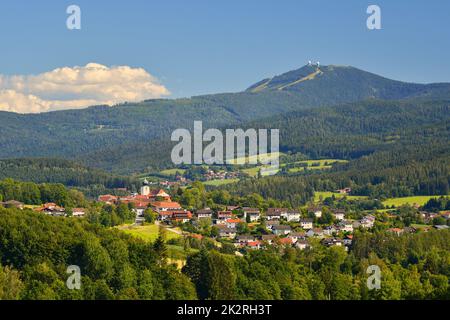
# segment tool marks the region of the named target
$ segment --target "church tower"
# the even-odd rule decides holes
[[[140,194],[142,195],[147,196],[151,193],[150,192],[149,182],[145,179],[143,182],[143,186],[141,187]]]

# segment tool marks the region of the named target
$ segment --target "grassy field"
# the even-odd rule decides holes
[[[179,169],[175,168],[173,169],[168,169],[160,171],[160,174],[168,176],[173,176],[177,174],[177,173],[182,174],[183,174],[187,171],[184,169]]]
[[[262,161],[267,161],[271,159],[273,157],[279,157],[285,154],[280,152],[276,152],[274,153],[268,153],[259,155],[255,155],[250,157],[246,156],[247,157],[242,157],[234,159],[229,162],[231,164],[236,164],[240,162],[248,163],[249,161],[253,161],[257,162],[258,159]]]
[[[397,207],[405,204],[414,205],[416,204],[422,206],[432,198],[438,198],[441,196],[435,195],[431,196],[415,196],[399,198],[394,198],[388,199],[385,201],[383,201],[383,204],[390,207],[393,206]]]
[[[315,192],[314,197],[314,202],[319,202],[320,200],[320,198],[325,199],[329,197],[332,197],[333,195],[338,199],[345,197],[349,200],[367,199],[367,197],[365,196],[354,196],[337,193],[331,192]]]
[[[323,170],[332,168],[332,165],[338,163],[344,163],[348,162],[347,160],[335,159],[322,159],[320,160],[307,160],[299,161],[289,164],[301,164],[305,165],[305,163],[307,167],[298,167],[290,168],[287,172],[293,173],[304,172],[302,171],[309,170]],[[286,166],[286,164],[282,164],[281,167]]]
[[[242,172],[247,174],[251,177],[257,177],[258,174],[261,168],[261,166],[256,166],[254,167],[241,170]]]
[[[314,164],[318,164],[320,165],[314,167],[327,167],[333,165],[331,164],[340,163],[345,163],[349,162],[347,160],[337,159],[322,159],[320,160],[307,160],[295,162],[296,163],[300,163],[307,164],[309,168],[310,167]]]
[[[203,182],[204,185],[209,186],[220,186],[229,184],[236,183],[240,180],[238,179],[226,179],[222,180],[211,180]]]
[[[427,229],[431,227],[429,225],[417,224],[411,224],[411,228],[412,227],[418,230]]]
[[[139,226],[134,226],[128,225],[124,226],[120,226],[119,229],[133,236],[143,239],[143,240],[151,242],[155,240],[158,236],[159,229],[158,225],[154,224],[147,224],[149,225]],[[166,235],[168,240],[181,237],[181,235],[177,234],[174,232],[167,230]]]

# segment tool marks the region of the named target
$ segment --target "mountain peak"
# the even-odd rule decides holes
[[[320,66],[316,64],[307,64],[301,68],[278,75],[271,78],[264,79],[256,83],[248,88],[247,91],[256,93],[268,90],[283,90],[300,83],[304,81],[311,80],[315,78],[319,74],[323,73]]]
[[[297,69],[269,78],[264,79],[250,86],[246,91],[255,93],[270,90],[276,90],[283,91],[288,90],[290,91],[300,87],[304,82],[321,78],[322,75],[336,73],[346,73],[350,72],[357,73],[363,73],[370,74],[368,73],[348,65],[327,65],[321,66],[317,63],[309,63]],[[333,77],[337,77],[340,75],[336,75]]]
[[[258,82],[248,88],[245,92],[250,93],[288,92],[296,97],[302,103],[314,106],[328,104],[335,104],[368,99],[401,99],[410,97],[429,96],[431,95],[445,97],[449,97],[449,84],[441,84],[443,85],[431,84],[427,85],[423,84],[407,83],[386,78],[351,66],[341,65],[322,65],[310,63],[299,68]]]

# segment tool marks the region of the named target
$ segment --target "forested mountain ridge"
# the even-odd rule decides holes
[[[351,159],[370,154],[377,150],[389,150],[405,144],[414,144],[422,141],[421,137],[438,135],[440,141],[445,140],[448,134],[445,124],[450,114],[450,101],[392,101],[369,100],[365,101],[326,107],[305,109],[255,121],[231,125],[225,128],[239,127],[244,128],[280,128],[280,150],[286,152],[301,152],[313,159],[323,157],[346,159]],[[171,150],[175,143],[170,141],[168,136],[164,139],[151,141],[147,143],[137,142],[124,145],[113,145],[83,155],[83,161],[90,166],[98,166],[111,171],[124,173],[142,170],[160,169],[171,165],[170,156]]]
[[[165,99],[150,100],[139,103],[127,103],[112,107],[96,106],[81,110],[72,110],[35,114],[18,114],[0,111],[0,158],[43,157],[60,157],[74,159],[88,158],[87,163],[96,165],[95,157],[112,150],[122,150],[131,146],[141,146],[145,148],[150,144],[165,145],[159,141],[167,141],[172,131],[177,128],[190,128],[195,120],[202,120],[205,127],[221,128],[227,126],[239,125],[288,113],[375,98],[380,99],[405,99],[412,98],[421,101],[450,98],[450,84],[438,84],[422,85],[391,80],[351,67],[323,66],[315,76],[311,76],[316,67],[306,66],[272,79],[264,88],[255,91],[255,85],[245,92],[217,94],[193,97],[188,99]],[[102,167],[112,171],[119,163],[107,164],[100,161]],[[139,156],[136,149],[133,156]],[[296,82],[306,77],[308,80]],[[145,168],[141,164],[139,169]]]

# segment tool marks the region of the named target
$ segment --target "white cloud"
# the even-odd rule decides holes
[[[10,76],[0,75],[0,110],[22,113],[34,113],[66,109],[82,108],[99,104],[113,105],[122,102],[132,102],[161,97],[171,94],[158,80],[142,68],[134,68],[127,66],[120,66],[108,67],[94,63],[90,63],[85,66],[65,67],[57,69],[37,75],[18,75]]]

